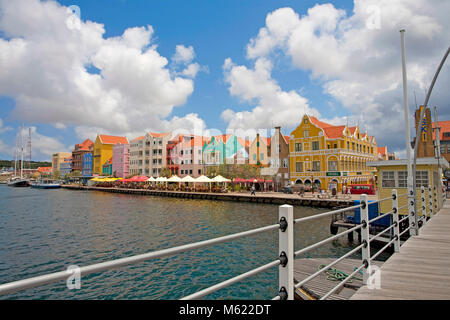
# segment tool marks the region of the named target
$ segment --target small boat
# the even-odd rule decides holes
[[[32,188],[51,189],[60,188],[61,186],[62,185],[58,182],[51,179],[40,179],[33,183],[31,185]]]
[[[12,179],[8,181],[7,185],[11,187],[29,187],[30,185],[30,181],[27,179],[22,178],[18,177],[16,178],[12,178]]]

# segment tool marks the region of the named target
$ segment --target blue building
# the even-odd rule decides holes
[[[88,153],[84,153],[83,157],[82,170],[82,176],[85,177],[91,177],[92,175],[93,161],[93,157],[92,152],[86,152]]]
[[[64,158],[64,161],[60,163],[60,173],[61,177],[63,177],[67,174],[70,174],[72,170],[72,158],[70,157],[68,158]]]

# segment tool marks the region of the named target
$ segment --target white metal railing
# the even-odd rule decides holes
[[[277,266],[279,275],[279,286],[278,295],[272,300],[279,300],[294,299],[294,289],[300,287],[342,260],[361,250],[362,254],[362,261],[361,265],[320,299],[325,299],[335,292],[354,276],[358,272],[364,269],[363,278],[363,283],[367,285],[370,262],[391,245],[394,244],[394,252],[400,252],[400,237],[412,228],[410,214],[399,220],[399,210],[409,204],[398,208],[398,198],[409,194],[397,195],[397,190],[394,189],[390,197],[374,201],[369,203],[365,194],[361,195],[361,200],[360,204],[297,219],[293,218],[293,207],[289,205],[283,205],[279,207],[279,223],[259,228],[207,240],[133,256],[90,265],[79,268],[78,273],[80,277],[91,273],[114,269],[124,266],[171,255],[262,233],[279,229],[279,256],[270,262],[222,282],[182,298],[183,300],[198,299],[242,280]],[[294,259],[300,255],[319,247],[354,231],[361,231],[361,244],[295,285],[293,276],[294,266]],[[294,225],[344,212],[355,209],[361,209],[361,222],[350,229],[327,238],[294,252]],[[0,285],[0,295],[8,294],[18,291],[64,280],[71,276],[73,271],[66,270]],[[434,202],[431,193],[431,187],[427,188],[429,192],[428,212],[426,204],[423,186],[422,188],[422,216],[423,225],[426,221],[427,215],[431,218],[437,211],[437,205],[436,188],[434,192]],[[369,220],[369,206],[388,200],[392,200],[392,210]],[[370,243],[389,231],[392,231],[392,239],[374,255],[370,255]],[[377,234],[370,236],[370,224],[392,214],[392,224]],[[411,224],[400,233],[399,228],[400,224],[408,219]]]

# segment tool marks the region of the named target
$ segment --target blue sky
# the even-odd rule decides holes
[[[282,18],[280,8],[289,7],[298,15],[298,20],[306,20],[305,15],[312,19],[322,19],[321,14],[337,15],[336,21],[329,17],[330,23],[350,22],[350,28],[358,28],[357,19],[361,13],[354,12],[354,1],[282,1],[260,0],[195,1],[155,0],[149,1],[103,0],[93,1],[59,0],[59,4],[65,6],[75,5],[79,7],[83,24],[89,21],[104,25],[103,38],[121,37],[128,28],[152,26],[153,30],[151,45],[157,45],[156,51],[169,61],[167,68],[175,66],[171,60],[177,45],[192,46],[195,52],[195,60],[203,69],[192,79],[193,89],[187,96],[186,102],[174,106],[161,119],[170,120],[174,115],[181,118],[190,113],[196,113],[208,128],[215,128],[225,131],[231,122],[224,119],[223,111],[229,109],[235,113],[251,111],[258,106],[265,108],[264,97],[257,96],[249,99],[244,94],[230,92],[232,86],[248,85],[239,83],[240,79],[231,77],[231,71],[242,67],[249,71],[256,71],[255,61],[270,61],[270,76],[266,82],[277,85],[283,93],[294,91],[298,96],[307,99],[306,106],[327,120],[343,123],[348,115],[354,124],[363,122],[375,135],[377,128],[368,120],[367,113],[359,115],[357,102],[346,99],[353,92],[340,96],[340,87],[334,90],[336,83],[346,89],[351,86],[342,85],[343,80],[350,83],[349,75],[341,71],[328,73],[322,68],[323,59],[306,63],[296,61],[297,55],[285,44],[274,47],[274,54],[262,54],[249,59],[247,46],[252,39],[256,41],[261,28],[266,27],[266,17],[275,11]],[[0,159],[12,157],[7,147],[14,145],[14,137],[21,123],[35,128],[38,149],[45,142],[57,141],[59,146],[69,148],[83,139],[76,127],[92,127],[92,124],[77,123],[58,116],[38,116],[41,111],[50,108],[34,109],[30,106],[16,109],[16,102],[20,94],[20,88],[0,93]],[[385,87],[385,92],[374,95],[369,103],[378,104],[394,94],[391,89],[399,90],[398,82]],[[15,38],[8,29],[21,26],[11,26],[12,22],[3,22],[7,26],[0,27],[0,37],[7,41]],[[411,84],[417,88],[417,95],[420,101],[424,91],[421,78]],[[38,159],[49,159],[50,147],[47,152],[38,150],[34,153]],[[335,30],[317,30],[313,34],[329,32],[336,39],[344,36]],[[226,59],[231,59],[232,65],[228,79],[223,67]],[[304,109],[300,104],[290,117],[300,119]],[[292,120],[282,123],[286,134],[294,128]],[[398,25],[389,26],[389,30],[382,30],[386,32],[396,31],[392,38],[398,39]],[[401,151],[403,142],[400,138],[390,149]],[[385,145],[390,141],[383,136],[381,128],[378,140]],[[322,10],[316,15],[308,14],[308,9],[316,7]],[[333,52],[338,60],[345,50]],[[262,125],[273,127],[268,118]],[[34,99],[46,100],[35,93]],[[428,13],[439,22],[443,22],[432,13]],[[376,50],[373,40],[368,46]],[[430,74],[432,66],[423,72]],[[396,96],[395,103],[402,102]],[[332,64],[324,69],[333,69]],[[94,69],[86,68],[91,74]],[[8,6],[4,0],[1,6]],[[437,46],[437,56],[441,47]],[[293,17],[288,11],[287,17]],[[414,53],[414,47],[408,48]],[[25,116],[23,110],[29,110]],[[113,133],[110,128],[104,130]],[[119,129],[118,134],[125,132]],[[321,20],[315,24],[320,26]]]

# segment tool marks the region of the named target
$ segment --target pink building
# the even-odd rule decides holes
[[[112,170],[112,174],[118,177],[124,178],[128,176],[129,174],[129,151],[130,145],[128,144],[119,144],[119,143],[113,145]]]
[[[207,139],[201,136],[187,135],[178,135],[167,143],[167,167],[171,170],[173,174],[183,177],[189,175],[195,178],[200,176],[203,174],[202,151],[203,145]]]

